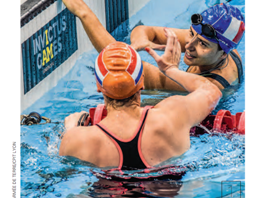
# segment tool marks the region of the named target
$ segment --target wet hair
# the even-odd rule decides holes
[[[222,49],[223,53],[223,54],[227,54],[226,53],[221,47],[218,43],[218,51],[221,51]],[[228,57],[225,58],[223,63],[225,63],[225,62],[227,58]]]
[[[218,51],[219,51],[223,50],[219,44],[218,45]]]
[[[131,106],[132,102],[136,100],[136,93],[131,96],[127,98],[123,99],[113,99],[105,95],[103,96],[107,99],[106,100],[108,106],[111,105],[114,109],[125,106],[127,107]]]

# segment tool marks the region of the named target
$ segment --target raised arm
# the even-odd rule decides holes
[[[91,10],[84,2],[83,0],[62,0],[66,7],[76,16],[80,19],[83,26],[88,36],[96,50],[99,52],[109,44],[116,41],[102,25],[96,16]],[[145,76],[145,81],[144,81],[146,89],[161,89],[172,90],[183,91],[182,87],[180,87],[177,83],[173,82],[168,78],[161,73],[158,68],[148,63],[143,61],[144,72]]]
[[[191,93],[186,96],[169,97],[158,104],[155,108],[161,109],[169,118],[174,119],[179,126],[183,126],[190,127],[200,122],[214,109],[222,95],[221,91],[217,87],[204,77],[178,70],[178,66],[180,59],[180,45],[174,32],[166,28],[166,32],[168,36],[167,44],[164,55],[158,56],[155,51],[149,48],[147,50],[151,56],[155,59],[158,64],[160,70],[169,78],[177,83],[185,89]]]
[[[89,7],[85,4],[83,0],[62,0],[66,7],[76,16],[80,19],[83,26],[88,36],[96,50],[99,52],[105,47],[109,44],[116,41],[103,26],[100,22],[96,16]]]
[[[135,48],[137,51],[142,50],[143,50],[147,47],[158,50],[164,50],[166,45],[167,39],[167,38],[164,33],[164,27],[150,26],[146,26],[142,25],[134,28],[131,34],[131,46]],[[188,34],[189,29],[184,29],[168,28],[171,30],[175,33],[180,43],[182,52],[185,52],[185,40],[186,34]]]

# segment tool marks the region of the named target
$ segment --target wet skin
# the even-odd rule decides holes
[[[189,34],[186,36],[185,41],[185,50],[186,48],[184,59],[185,64],[189,65],[190,66],[195,66],[199,65],[201,71],[207,70],[216,66],[220,61],[226,57],[223,50],[218,50],[218,44],[211,42],[204,38],[200,35],[191,27],[190,26]]]

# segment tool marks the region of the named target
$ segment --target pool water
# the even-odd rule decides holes
[[[35,111],[51,119],[53,123],[43,125],[21,126],[21,197],[54,197],[64,197],[68,198],[77,197],[173,197],[181,198],[192,197],[245,197],[245,136],[233,134],[205,134],[198,137],[191,137],[191,149],[181,156],[168,160],[163,164],[172,169],[176,167],[180,170],[184,169],[186,173],[181,180],[129,181],[121,181],[109,180],[98,177],[93,173],[102,171],[91,164],[69,157],[58,157],[58,150],[60,142],[60,135],[64,131],[63,118],[75,112],[86,111],[104,102],[101,94],[96,92],[96,88],[93,67],[97,52],[93,50],[80,56],[72,69],[55,87],[22,113],[26,114]],[[128,33],[137,24],[182,28],[189,28],[191,14],[202,11],[208,7],[223,1],[203,0],[205,1],[184,0],[182,4],[177,5],[176,1],[164,0],[152,0],[129,20]],[[216,109],[228,109],[232,114],[245,111],[245,84],[244,82],[234,90],[230,89],[224,91],[224,96]],[[146,90],[142,92],[142,105],[154,105],[164,98],[179,93],[154,90],[150,91]],[[244,36],[239,45],[238,50],[242,57],[244,69],[245,69],[245,39]],[[229,4],[236,6],[245,14],[245,0],[229,1]],[[155,61],[144,51],[139,53],[142,59],[156,65]],[[126,170],[125,174],[134,177],[141,173]],[[129,44],[129,35],[120,39]],[[182,61],[179,68],[187,69]],[[161,173],[145,173],[149,176]],[[119,27],[116,31],[121,31]]]

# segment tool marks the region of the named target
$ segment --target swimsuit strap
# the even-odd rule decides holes
[[[191,66],[188,66],[188,69],[187,67],[186,72],[188,72],[188,71]]]
[[[230,54],[230,55],[234,61],[237,67],[238,71],[238,76],[239,82],[240,84],[243,80],[243,69],[242,62],[241,60],[235,52],[231,51]]]
[[[224,78],[221,76],[217,74],[213,73],[210,73],[206,74],[202,75],[202,76],[211,78],[216,80],[225,88],[229,86],[230,86],[229,82]]]
[[[238,73],[238,77],[239,83],[241,83],[243,79],[243,71],[242,62],[238,56],[235,52],[231,51],[230,54],[230,55],[234,61],[237,67]],[[228,87],[229,86],[230,86],[229,82],[226,79],[219,75],[214,73],[204,73],[206,74],[202,74],[202,76],[211,78],[216,80],[220,83],[221,83],[224,88]],[[189,66],[186,71],[187,73],[188,71],[190,67],[191,66]],[[200,75],[199,73],[198,75]]]
[[[134,134],[134,136],[127,140],[122,139],[117,136],[107,129],[104,125],[100,124],[100,123],[95,125],[100,128],[103,132],[109,136],[117,148],[119,153],[120,157],[119,169],[132,169],[130,168],[139,169],[143,169],[149,167],[150,167],[143,157],[141,150],[141,138],[145,123],[148,112],[148,110],[152,107],[148,106],[144,108],[138,127]]]
[[[224,78],[221,76],[217,74],[208,72],[208,73],[197,74],[202,76],[204,77],[208,77],[218,81],[221,85],[225,88],[229,86],[230,86],[229,82]],[[191,66],[189,66],[186,71],[187,73],[190,67]]]

